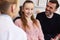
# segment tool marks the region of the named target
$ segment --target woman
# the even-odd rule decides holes
[[[2,0],[0,2],[0,13],[1,11],[0,18],[0,40],[27,40],[27,37],[24,31],[20,28],[19,28],[15,25],[14,24],[12,20],[16,15],[17,14],[19,10],[18,11],[19,5],[19,0],[13,0],[15,1],[11,0],[13,1],[11,2],[12,1]]]
[[[24,30],[27,34],[28,40],[44,40],[44,36],[42,31],[41,26],[38,20],[36,19],[34,19],[33,15],[34,3],[31,1],[25,1],[22,8],[23,13],[21,14],[21,18],[20,19],[16,19],[15,22],[15,24]]]

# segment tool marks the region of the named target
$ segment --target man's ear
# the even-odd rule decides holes
[[[12,6],[11,4],[11,12],[14,12],[16,6],[15,5],[14,3]]]
[[[54,12],[58,11],[57,10],[56,8]]]

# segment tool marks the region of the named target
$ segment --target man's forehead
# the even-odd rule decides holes
[[[48,5],[55,6],[56,6],[56,3],[48,2]]]

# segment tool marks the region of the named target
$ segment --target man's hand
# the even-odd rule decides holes
[[[56,37],[55,35],[55,38],[51,38],[51,40],[60,40],[60,35],[59,33]]]

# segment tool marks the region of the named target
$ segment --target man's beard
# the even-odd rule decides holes
[[[46,9],[45,13],[47,17],[48,16],[49,16],[53,13],[51,11]]]

